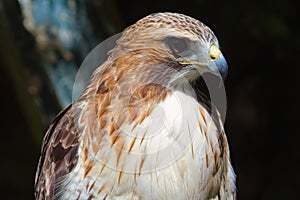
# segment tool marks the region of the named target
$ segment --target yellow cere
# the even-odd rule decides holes
[[[217,59],[220,57],[221,53],[220,49],[216,46],[214,45],[212,45],[210,49],[210,56],[213,61],[219,60]]]

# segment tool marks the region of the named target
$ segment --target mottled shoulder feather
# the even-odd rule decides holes
[[[66,175],[73,169],[77,162],[78,154],[77,156],[80,133],[77,124],[76,120],[78,117],[80,109],[73,105],[68,106],[68,107],[58,114],[46,133],[43,140],[41,154],[39,161],[35,179],[35,195],[36,199],[55,199],[57,198],[56,194],[60,188],[60,183]]]

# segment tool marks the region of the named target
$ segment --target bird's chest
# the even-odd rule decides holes
[[[140,199],[198,199],[206,196],[215,188],[212,178],[217,174],[215,164],[216,160],[215,156],[219,155],[218,138],[218,132],[214,123],[203,107],[192,97],[180,92],[176,92],[168,97],[154,108],[150,115],[140,124],[136,125],[130,124],[120,127],[122,132],[117,140],[112,136],[108,136],[100,141],[101,150],[96,153],[93,157],[89,157],[90,162],[86,161],[80,166],[78,165],[74,171],[74,177],[71,178],[72,186],[69,183],[67,190],[71,191],[71,187],[79,188],[81,184],[84,185],[81,198],[87,198],[93,196],[100,199],[105,197],[108,199]]]
[[[158,105],[151,115],[152,122],[157,131],[150,132],[146,153],[147,156],[142,169],[143,175],[138,179],[136,191],[140,192],[139,196],[148,197],[143,199],[204,199],[214,190],[218,190],[221,172],[216,166],[216,162],[223,162],[219,159],[220,149],[218,139],[219,133],[214,122],[207,111],[192,97],[181,92],[177,92]],[[152,195],[150,198],[148,194]]]

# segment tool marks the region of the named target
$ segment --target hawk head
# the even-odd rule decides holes
[[[183,14],[171,13],[156,13],[148,16],[140,20],[133,25],[127,28],[123,33],[116,46],[112,51],[110,57],[113,62],[118,63],[119,69],[117,70],[127,71],[127,80],[130,80],[130,73],[137,82],[152,81],[162,84],[171,85],[181,83],[183,79],[192,82],[198,79],[202,73],[207,72],[222,76],[224,79],[227,74],[227,64],[219,48],[218,41],[214,34],[209,28],[199,21]]]

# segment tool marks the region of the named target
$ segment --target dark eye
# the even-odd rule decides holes
[[[168,39],[167,37],[165,41],[169,48],[172,52],[174,55],[178,56],[178,55],[186,50],[188,46],[186,39],[173,37],[169,37]]]

